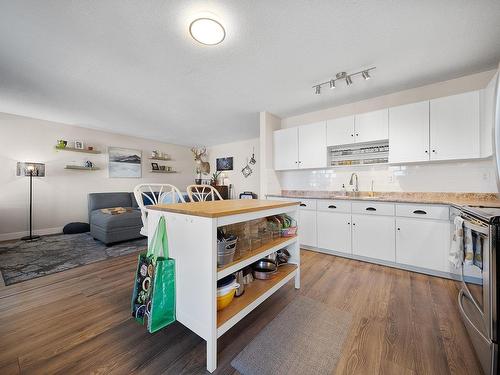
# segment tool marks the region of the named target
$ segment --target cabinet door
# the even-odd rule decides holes
[[[395,262],[395,221],[394,217],[390,216],[362,215],[352,214],[352,254],[388,261]]]
[[[479,131],[479,92],[475,91],[462,94],[431,100],[430,105],[430,160],[443,160],[477,158],[480,156],[479,149],[480,138]]]
[[[303,245],[315,247],[317,246],[317,237],[316,214],[316,210],[307,210],[299,209],[299,236],[300,244]]]
[[[299,168],[325,168],[327,165],[326,132],[326,121],[315,123],[298,127],[299,158]]]
[[[277,170],[298,169],[298,129],[296,128],[279,129],[273,133],[274,145],[274,168]]]
[[[333,146],[347,144],[351,144],[355,142],[354,137],[354,116],[349,116],[330,120],[327,121],[327,146]]]
[[[351,227],[350,223],[351,219],[351,215],[346,213],[341,213],[325,212],[317,211],[317,237],[318,247],[327,250],[333,250],[339,252],[351,254]]]
[[[388,120],[388,108],[385,109],[366,113],[355,116],[355,142],[367,142],[388,139],[389,135]]]
[[[443,221],[423,219],[396,218],[396,262],[402,264],[425,268],[440,271],[447,271],[447,255],[449,251],[450,241],[450,225],[449,221]]]
[[[395,107],[389,109],[389,162],[393,163],[408,162],[429,161],[429,101],[416,103]]]

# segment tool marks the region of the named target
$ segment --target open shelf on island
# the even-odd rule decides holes
[[[97,150],[80,149],[69,147],[60,148],[56,146],[55,147],[56,150],[64,151],[68,151],[84,153],[93,154],[101,154],[101,151]]]
[[[245,292],[239,297],[234,298],[230,305],[223,309],[217,312],[217,324],[219,337],[240,320],[271,295],[283,285],[294,277],[298,267],[294,264],[284,264],[279,267],[277,273],[272,279],[266,280],[255,280],[251,283],[245,286]]]
[[[65,169],[80,170],[87,170],[91,171],[100,170],[100,168],[98,167],[91,167],[79,166],[71,165],[67,165],[66,164]]]
[[[248,251],[246,254],[230,263],[217,269],[217,280],[218,280],[247,266],[268,255],[293,243],[297,240],[297,235],[292,237],[281,237],[267,242],[261,246],[255,249]]]

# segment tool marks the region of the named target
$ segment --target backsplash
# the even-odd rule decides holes
[[[494,162],[492,158],[484,160],[461,162],[440,162],[416,165],[386,166],[364,166],[314,170],[281,171],[277,173],[282,190],[299,190],[332,191],[341,190],[343,183],[348,191],[353,187],[348,185],[351,173],[356,172],[359,178],[359,191],[370,191],[373,179],[373,191],[406,192],[468,192],[497,193],[497,189]]]

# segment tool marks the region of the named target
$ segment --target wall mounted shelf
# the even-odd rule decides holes
[[[70,147],[60,148],[56,146],[55,147],[56,150],[64,151],[68,151],[84,153],[91,154],[101,154],[101,151],[97,150],[78,149]]]
[[[174,171],[160,170],[152,170],[149,172],[154,173],[178,173],[178,171]]]
[[[91,171],[100,170],[100,168],[98,167],[90,167],[80,166],[70,165],[66,165],[64,169],[79,170],[87,170]]]
[[[150,157],[147,159],[151,160],[164,161],[168,161],[173,160],[169,157]]]

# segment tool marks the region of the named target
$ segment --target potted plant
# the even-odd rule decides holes
[[[211,185],[213,186],[217,186],[218,184],[218,179],[221,173],[221,171],[217,171],[212,174],[211,181]]]

